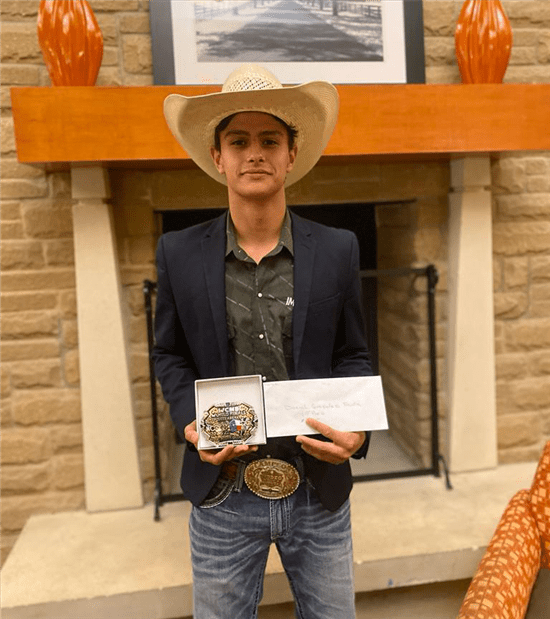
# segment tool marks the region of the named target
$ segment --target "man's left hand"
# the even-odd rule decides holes
[[[321,441],[310,437],[302,435],[296,437],[297,442],[301,444],[303,450],[310,455],[320,460],[328,462],[332,464],[341,464],[348,460],[363,444],[366,439],[366,432],[344,432],[336,430],[328,425],[311,418],[307,418],[306,423],[315,430],[330,440],[330,442]]]

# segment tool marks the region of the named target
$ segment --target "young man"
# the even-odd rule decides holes
[[[173,134],[200,167],[228,188],[229,211],[215,220],[161,237],[157,250],[158,288],[156,320],[155,368],[175,426],[188,443],[182,473],[182,489],[193,504],[190,526],[196,619],[256,618],[269,546],[275,542],[293,590],[297,617],[308,619],[349,619],[355,616],[349,502],[351,486],[350,457],[365,457],[369,445],[366,432],[340,432],[312,419],[307,422],[319,435],[268,439],[267,446],[228,446],[218,451],[198,450],[194,402],[195,379],[260,373],[265,381],[367,375],[371,373],[361,318],[358,243],[353,233],[315,224],[287,212],[284,187],[300,179],[316,164],[331,135],[337,118],[338,96],[334,86],[322,81],[284,88],[270,72],[254,65],[245,65],[229,76],[220,93],[199,97],[168,96],[164,113]],[[296,480],[296,489],[284,492],[243,483],[248,466],[259,466]]]

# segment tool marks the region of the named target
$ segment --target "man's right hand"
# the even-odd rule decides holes
[[[202,461],[215,465],[220,465],[224,462],[241,456],[247,453],[257,451],[258,447],[246,445],[232,446],[227,446],[220,450],[201,450],[197,448],[199,437],[196,428],[196,420],[185,427],[184,433],[185,439],[196,447]]]

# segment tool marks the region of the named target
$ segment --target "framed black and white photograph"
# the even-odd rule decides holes
[[[422,7],[422,0],[150,0],[150,11],[155,84],[197,85],[222,84],[231,71],[246,62],[261,64],[276,75],[284,85],[316,80],[326,80],[336,83],[420,83],[425,82]]]

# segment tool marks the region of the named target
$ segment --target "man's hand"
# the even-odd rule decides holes
[[[235,446],[227,446],[220,450],[199,450],[197,446],[198,444],[199,436],[196,430],[196,421],[194,421],[185,427],[184,434],[186,440],[193,444],[196,448],[202,461],[207,462],[213,465],[220,465],[224,462],[243,455],[250,452],[257,451],[258,447],[256,446],[243,445]]]
[[[308,418],[305,422],[319,433],[328,438],[331,442],[321,441],[307,436],[301,435],[296,437],[297,442],[301,444],[303,450],[310,455],[320,460],[328,462],[332,464],[341,464],[348,460],[363,444],[366,439],[366,432],[342,432],[314,419]]]

